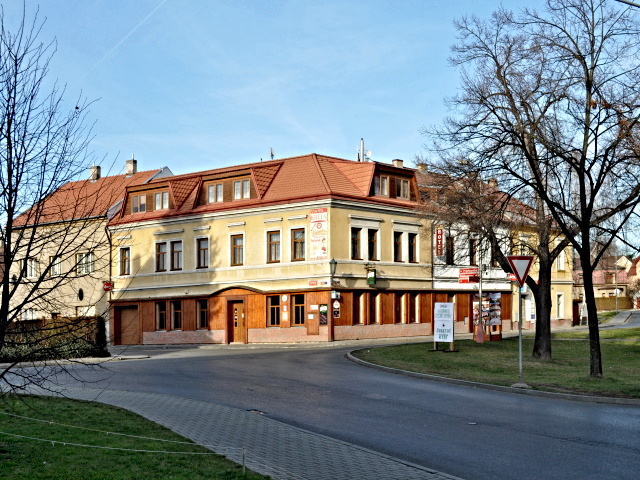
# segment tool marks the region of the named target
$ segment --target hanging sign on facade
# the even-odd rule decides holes
[[[327,208],[322,208],[318,209],[312,209],[310,212],[310,259],[315,260],[328,258],[327,246],[328,230],[328,212]]]
[[[437,227],[435,231],[435,255],[438,256],[443,256],[444,254],[444,229],[441,227]]]

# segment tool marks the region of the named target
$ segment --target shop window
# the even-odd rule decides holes
[[[292,261],[301,261],[305,259],[305,229],[293,229],[292,232]]]
[[[182,301],[171,301],[171,328],[174,330],[182,330]]]
[[[209,325],[208,318],[208,299],[199,299],[196,303],[197,329],[208,329]]]
[[[305,325],[305,298],[304,294],[296,294],[291,296],[292,298],[294,318],[294,325]]]
[[[280,298],[279,294],[274,296],[267,296],[268,316],[268,326],[280,326]]]
[[[162,331],[166,330],[167,325],[166,322],[167,318],[166,317],[166,302],[155,302],[156,322],[156,330],[160,330]]]

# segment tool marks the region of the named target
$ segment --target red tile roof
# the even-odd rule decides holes
[[[77,219],[83,219],[97,217],[105,217],[109,209],[117,204],[123,197],[128,186],[143,184],[163,170],[153,170],[136,173],[130,176],[124,175],[108,176],[102,177],[95,181],[85,180],[70,182],[63,185],[40,203],[38,207],[34,206],[17,217],[13,222],[17,226],[52,223]]]
[[[174,197],[175,210],[128,214],[123,210],[117,218],[112,219],[111,224],[123,223],[169,216],[211,212],[249,207],[266,204],[285,203],[331,197],[358,198],[366,201],[414,207],[416,202],[404,199],[373,197],[369,196],[374,173],[378,165],[384,165],[385,171],[394,171],[411,179],[414,175],[414,169],[392,167],[392,165],[352,161],[314,154],[222,168],[152,180],[147,187],[168,185]],[[201,205],[196,205],[202,186],[202,182],[208,178],[229,178],[249,175],[252,179],[257,198],[219,202]],[[136,187],[130,187],[129,192],[136,192]]]

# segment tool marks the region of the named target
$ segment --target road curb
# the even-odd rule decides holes
[[[435,381],[439,382],[470,387],[538,397],[566,400],[588,403],[640,406],[640,399],[623,398],[596,396],[550,392],[488,384],[434,375],[408,371],[375,364],[362,360],[354,356],[353,353],[359,351],[367,349],[357,349],[347,353],[346,358],[351,361],[362,366],[421,379]]]

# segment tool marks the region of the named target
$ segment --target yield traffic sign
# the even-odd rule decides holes
[[[524,255],[520,256],[507,256],[507,259],[518,282],[521,288],[525,284],[528,273],[532,263],[534,257],[530,255]]]

